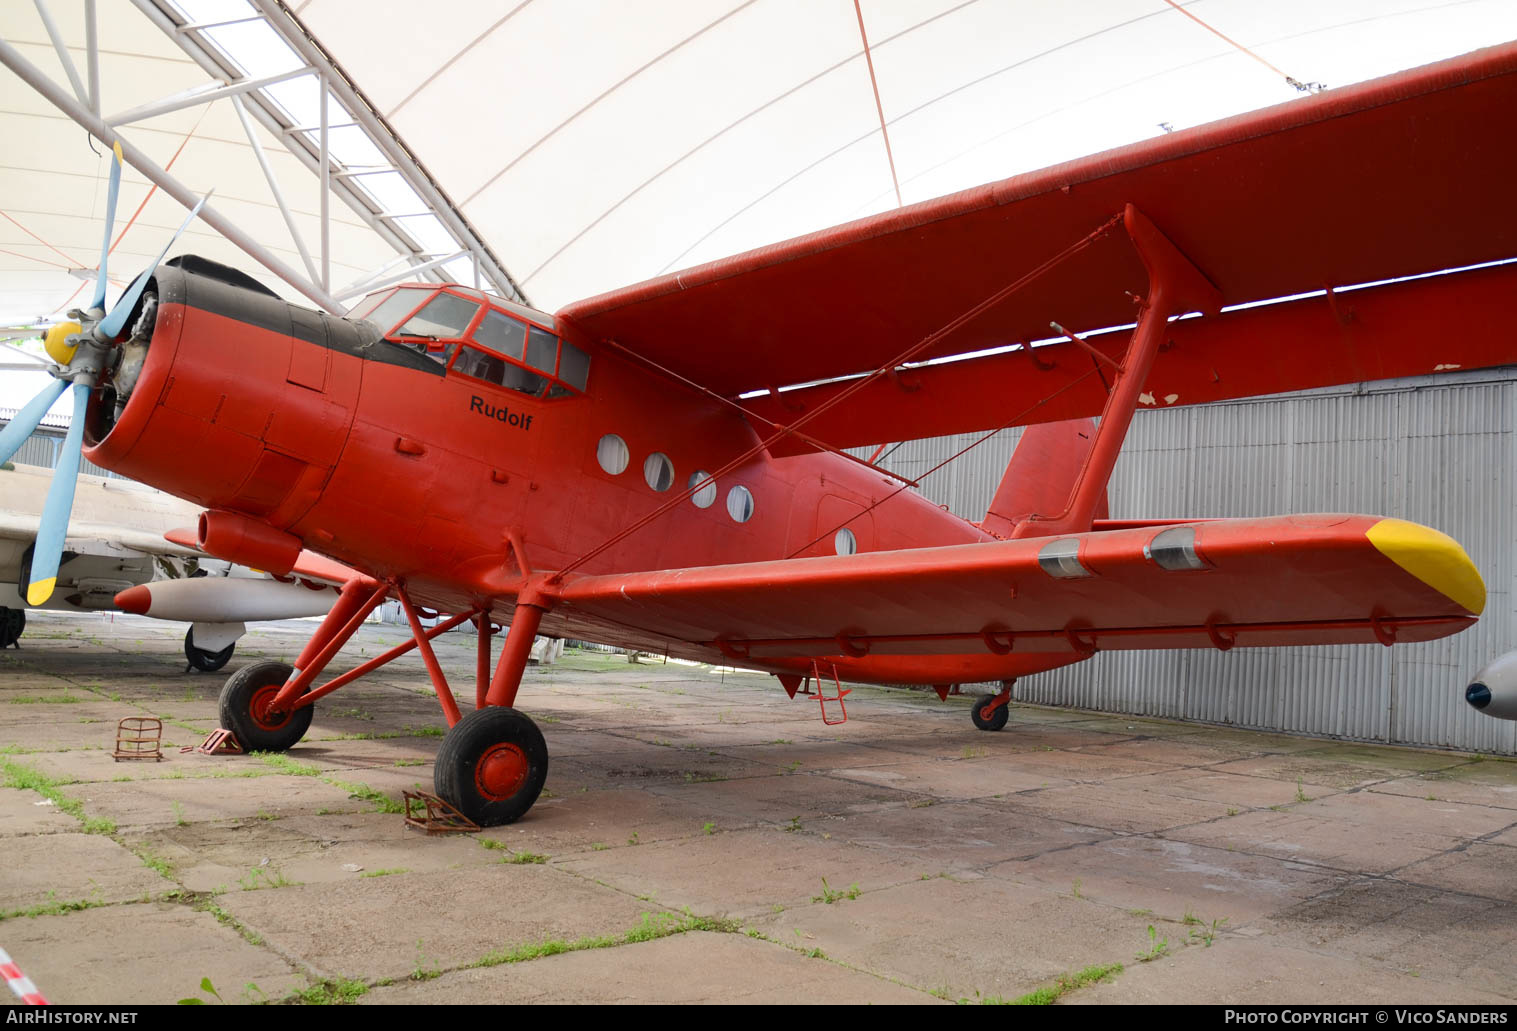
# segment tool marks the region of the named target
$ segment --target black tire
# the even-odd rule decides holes
[[[232,732],[245,751],[261,751],[282,752],[294,746],[308,730],[314,713],[312,705],[298,708],[281,720],[268,717],[264,710],[293,672],[293,666],[266,660],[245,665],[228,678],[219,696],[220,726]]]
[[[203,672],[214,672],[221,669],[230,661],[235,649],[235,642],[220,651],[213,652],[196,647],[193,642],[193,626],[187,630],[184,642],[185,656],[192,667]]]
[[[26,614],[24,609],[0,608],[0,649],[8,648],[16,644],[24,630],[26,622]]]
[[[1009,715],[1009,704],[1003,704],[996,708],[988,720],[983,716],[982,710],[995,700],[996,696],[986,695],[976,699],[971,710],[971,716],[975,726],[979,729],[985,731],[999,731],[1006,725]]]
[[[548,749],[540,731],[531,719],[513,708],[493,706],[467,713],[444,737],[434,767],[434,792],[480,826],[495,826],[516,821],[532,807],[544,786],[548,770]]]

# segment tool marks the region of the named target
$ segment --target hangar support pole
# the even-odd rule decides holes
[[[124,159],[146,178],[187,208],[194,208],[200,198],[134,146],[122,138],[103,120],[60,88],[5,40],[0,39],[0,64],[4,65],[56,107],[108,147],[120,142]],[[307,280],[209,205],[201,209],[199,217],[228,240],[312,301],[329,312],[338,313],[344,310],[325,290]]]

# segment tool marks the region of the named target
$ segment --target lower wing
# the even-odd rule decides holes
[[[1137,526],[1072,535],[904,551],[569,578],[558,593],[559,614],[719,650],[730,658],[1044,652],[1085,654],[1095,650],[1411,642],[1447,636],[1472,624],[1485,605],[1485,586],[1469,557],[1454,540],[1434,530],[1401,520],[1359,515],[1306,515]]]

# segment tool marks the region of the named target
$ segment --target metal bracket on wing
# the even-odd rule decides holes
[[[1062,513],[1050,516],[1032,515],[1021,521],[1012,533],[1013,538],[1037,537],[1089,531],[1104,493],[1170,316],[1196,310],[1212,315],[1221,309],[1221,292],[1137,207],[1127,204],[1122,222],[1149,275],[1148,297],[1139,300],[1140,315],[1105,405],[1096,435]]]

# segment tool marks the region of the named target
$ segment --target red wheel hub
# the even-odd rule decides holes
[[[529,773],[529,763],[523,750],[515,744],[497,743],[486,750],[475,766],[475,786],[481,795],[491,800],[502,801],[510,798],[522,787]]]
[[[283,684],[271,684],[257,689],[250,700],[249,715],[253,722],[262,729],[272,731],[283,728],[291,720],[292,712],[276,713],[270,712],[270,707],[282,688]]]

